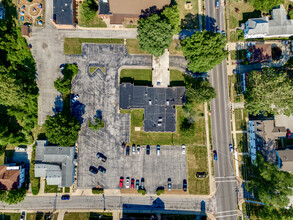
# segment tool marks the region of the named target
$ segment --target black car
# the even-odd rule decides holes
[[[149,155],[150,155],[150,145],[147,145],[146,148],[146,154]]]
[[[106,169],[104,167],[100,166],[98,167],[98,171],[103,172],[101,173],[106,173]]]
[[[70,199],[70,195],[62,195],[61,198],[61,200],[69,200]]]
[[[187,180],[185,178],[183,181],[183,191],[187,191]]]
[[[126,148],[126,155],[129,156],[130,148],[128,145]]]
[[[144,178],[141,178],[141,189],[144,189]]]
[[[103,162],[106,162],[107,158],[105,155],[99,152],[98,152],[96,156],[97,158]]]
[[[205,178],[207,175],[207,173],[205,172],[197,172],[196,175],[197,178]]]
[[[172,189],[171,178],[168,178],[168,190],[170,191]]]
[[[93,173],[93,174],[97,174],[98,173],[98,169],[96,167],[92,166],[90,166],[89,171]]]

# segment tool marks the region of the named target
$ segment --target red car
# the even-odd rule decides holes
[[[134,178],[132,178],[131,181],[131,187],[133,190],[134,186]]]
[[[119,187],[122,188],[123,186],[123,179],[124,181],[123,177],[120,177]]]

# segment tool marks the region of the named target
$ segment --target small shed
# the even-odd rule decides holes
[[[21,35],[24,37],[29,37],[30,32],[29,28],[30,27],[26,25],[22,25],[21,28]]]

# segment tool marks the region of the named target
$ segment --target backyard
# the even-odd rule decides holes
[[[189,194],[208,195],[209,193],[209,175],[205,178],[201,178],[201,179],[196,177],[196,172],[204,172],[208,173],[207,149],[206,147],[198,146],[188,146],[186,150],[187,171],[188,183]]]

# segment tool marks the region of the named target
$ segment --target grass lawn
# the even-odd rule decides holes
[[[207,150],[207,148],[205,147],[193,146],[188,146],[186,150],[187,171],[188,181],[188,186],[189,192],[190,194],[205,195],[209,194],[209,176],[205,178],[202,179],[196,178],[196,172],[208,172]]]
[[[45,187],[44,192],[47,193],[63,193],[63,189],[58,187],[57,185],[47,185],[47,181],[45,181]]]
[[[180,125],[183,119],[183,111],[181,106],[177,106],[177,119],[176,132],[173,133],[169,132],[143,132],[143,125],[144,109],[122,110],[121,109],[120,113],[131,113],[131,135],[130,139],[131,143],[135,144],[146,145],[146,144],[153,145],[179,145],[183,144],[190,145],[206,145],[205,130],[205,121],[203,116],[199,116],[198,122],[195,122],[195,132],[193,136],[183,136],[180,130]],[[195,107],[197,111],[203,112],[203,105],[199,105]],[[135,131],[135,127],[140,127],[142,131]]]
[[[99,67],[89,67],[89,71],[91,74],[95,72],[95,70]]]
[[[170,72],[170,86],[185,86],[185,77],[184,79],[185,73],[181,73],[183,72],[177,70],[171,69]]]
[[[49,215],[51,218],[49,219],[52,219],[53,215],[52,213],[47,213],[40,212],[36,213],[26,213],[26,220],[44,220],[48,219]],[[57,220],[58,218],[58,213],[55,213],[54,218],[54,220]]]
[[[1,218],[2,220],[2,214],[4,214],[4,220],[19,220],[21,215],[20,213],[0,213],[1,215],[0,219]]]
[[[152,84],[152,70],[150,69],[122,69],[120,73],[120,83],[126,82],[130,82],[134,84],[135,85],[146,85],[151,86]]]
[[[70,193],[70,187],[65,187],[65,193]]]
[[[236,134],[238,150],[239,153],[243,152],[245,152],[243,153],[248,152],[247,141],[247,134],[245,133],[238,133],[240,134]]]
[[[97,11],[95,18],[92,20],[88,21],[84,21],[83,17],[81,16],[79,16],[78,23],[79,26],[84,27],[97,27],[106,28],[107,26],[105,22],[100,18],[98,17],[98,13]]]
[[[35,177],[34,171],[35,163],[36,146],[35,144],[33,147],[33,149],[31,157],[30,172],[30,176],[31,188],[33,195],[37,195],[39,193],[40,183],[40,179],[39,177]]]
[[[85,212],[68,212],[70,213],[65,213],[64,218],[62,219],[67,220],[85,220],[104,219],[112,219],[112,213],[103,213]]]
[[[242,41],[244,40],[244,34],[242,30],[238,30],[235,32],[236,31],[231,31],[230,34],[230,40],[231,42]]]
[[[185,6],[186,0],[176,0],[177,5],[179,10],[181,23],[182,28],[189,29],[198,28],[198,0],[190,0],[188,1],[192,3],[192,8],[190,9],[186,9]]]
[[[82,52],[82,43],[91,43],[108,44],[123,44],[125,40],[121,39],[115,39],[111,38],[107,39],[91,38],[65,38],[64,41],[64,54],[67,55],[81,54]]]
[[[256,18],[260,17],[261,13],[260,11],[255,11],[254,7],[250,4],[244,1],[230,1],[229,5],[230,9],[229,26],[230,29],[233,29],[240,26],[242,24],[240,23],[244,23],[250,18]],[[236,13],[236,8],[240,10],[237,12]]]
[[[4,159],[5,155],[5,153],[3,153],[0,157],[0,163],[1,165],[5,163]]]
[[[184,56],[183,53],[182,48],[180,42],[180,40],[176,39],[174,40],[173,40],[170,46],[169,51],[170,55]]]
[[[248,116],[248,114],[245,110],[241,109],[236,109],[234,110],[235,114],[236,126],[236,130],[246,130],[246,122],[245,118],[249,117]]]
[[[243,49],[244,50],[231,50],[230,52],[232,61],[233,60],[243,60],[247,57],[246,56],[247,51]]]

